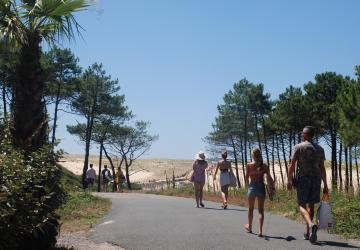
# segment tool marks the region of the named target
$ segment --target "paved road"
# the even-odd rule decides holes
[[[318,235],[318,245],[313,245],[302,239],[303,225],[279,216],[266,214],[265,218],[264,231],[266,237],[260,238],[253,234],[246,233],[242,227],[246,223],[247,213],[246,208],[230,205],[228,210],[219,209],[219,203],[205,202],[206,209],[200,209],[194,208],[194,201],[191,199],[141,194],[124,194],[108,193],[101,196],[112,198],[113,205],[111,212],[103,218],[103,222],[95,227],[91,237],[96,243],[107,242],[122,246],[126,249],[194,249],[198,250],[205,249],[324,249],[360,249],[360,245],[320,231]],[[256,219],[253,228],[257,227]]]

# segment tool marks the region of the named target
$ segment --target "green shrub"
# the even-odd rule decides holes
[[[58,155],[51,152],[50,147],[45,147],[33,153],[25,154],[19,150],[12,148],[9,138],[6,138],[1,141],[0,148],[0,249],[46,249],[50,246],[55,244],[58,226],[58,217],[54,214],[54,210],[58,208],[62,203],[65,197],[65,193],[60,185],[61,171],[55,164]]]
[[[350,238],[355,238],[360,239],[360,194],[354,195],[344,193],[336,192],[332,192],[331,201],[334,217],[336,225],[332,232],[343,235]]]

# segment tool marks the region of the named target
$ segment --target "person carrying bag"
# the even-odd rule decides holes
[[[328,194],[327,193],[322,196],[322,201],[321,199],[320,205],[317,211],[317,217],[318,225],[319,229],[330,229],[334,227],[334,220],[331,208],[330,201],[329,203],[330,198]]]

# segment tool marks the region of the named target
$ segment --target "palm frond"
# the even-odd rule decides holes
[[[16,1],[12,0],[0,0],[0,39],[4,41],[21,43],[24,39],[23,32],[25,27],[22,23],[16,10]]]
[[[38,18],[37,29],[41,29],[45,34],[47,34],[44,38],[49,41],[53,41],[62,37],[65,37],[70,40],[74,38],[75,34],[80,34],[80,31],[84,29],[80,25],[76,20],[73,13],[82,10],[86,8],[90,5],[90,2],[85,0],[39,0],[34,12]]]
[[[20,43],[26,43],[26,34],[32,33],[39,34],[42,38],[51,43],[64,37],[70,40],[74,38],[76,34],[81,35],[82,28],[75,18],[74,13],[78,11],[83,10],[92,5],[93,0],[21,0],[0,0],[0,39],[16,40]]]

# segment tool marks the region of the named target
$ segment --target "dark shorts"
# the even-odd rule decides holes
[[[262,182],[250,182],[248,189],[247,196],[250,198],[258,197],[265,198],[266,193],[265,192],[265,184]]]
[[[316,203],[320,202],[321,177],[317,176],[300,176],[297,181],[297,196],[298,204]]]
[[[90,178],[86,178],[88,179],[86,180],[88,184],[93,185],[95,180],[95,179]]]

